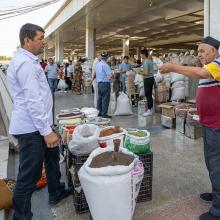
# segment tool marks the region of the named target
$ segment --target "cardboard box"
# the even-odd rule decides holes
[[[193,139],[197,139],[202,137],[203,135],[202,131],[202,127],[198,125],[196,125],[194,126],[186,123],[185,126],[185,136],[190,138]]]
[[[161,104],[158,106],[162,108],[162,115],[172,118],[176,118],[175,110],[175,106],[176,106],[180,103],[172,102],[169,102]]]
[[[185,118],[177,116],[176,119],[176,131],[183,134],[185,133]]]
[[[180,117],[185,118],[187,117],[187,112],[188,114],[189,109],[193,107],[193,105],[188,103],[182,103],[178,104],[175,108],[175,111],[176,117]]]
[[[176,122],[175,118],[168,117],[163,115],[161,115],[161,123],[164,127],[173,129],[174,127],[175,129]]]

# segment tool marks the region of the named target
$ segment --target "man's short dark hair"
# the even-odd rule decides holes
[[[128,61],[129,57],[130,56],[124,56],[123,60],[124,59],[127,59]]]
[[[143,51],[142,49],[140,53],[145,55],[147,58],[149,54],[147,49],[143,49]]]
[[[27,37],[32,40],[33,40],[36,35],[37,35],[37,31],[43,32],[43,33],[45,32],[43,28],[37,25],[29,23],[24,24],[22,27],[21,27],[19,35],[21,47],[22,46],[24,45],[24,38]]]

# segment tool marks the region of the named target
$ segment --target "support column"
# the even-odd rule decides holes
[[[127,39],[123,39],[123,51],[122,56],[124,57],[125,56],[129,56],[129,38],[125,38]]]
[[[96,30],[92,28],[86,28],[86,43],[85,41],[86,49],[86,57],[91,60],[93,60],[95,57],[95,48],[96,34]]]
[[[141,51],[141,47],[137,47],[136,49],[136,53],[137,59],[141,59],[141,54],[140,56]]]
[[[44,48],[43,58],[44,60],[48,59],[48,49],[47,44]]]
[[[204,0],[204,37],[209,36],[210,34],[210,0]]]
[[[63,43],[60,32],[58,30],[55,34],[55,62],[58,62],[63,63],[64,53]]]
[[[209,23],[210,36],[214,37],[215,38],[220,41],[220,18],[219,14],[220,8],[220,1],[218,0],[209,0],[210,9],[209,12],[210,13],[209,20],[208,19]],[[203,6],[207,7],[206,4],[208,4],[206,1],[204,2],[207,3]]]

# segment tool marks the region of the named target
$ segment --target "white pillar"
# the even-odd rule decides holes
[[[141,54],[141,47],[137,47],[136,50],[137,59],[141,59],[140,52]]]
[[[210,0],[204,0],[204,37],[209,36],[210,34]]]
[[[210,0],[210,17],[209,21],[210,27],[210,36],[214,37],[215,38],[220,41],[220,18],[219,14],[220,8],[220,1],[218,0]]]
[[[86,43],[85,41],[86,49],[86,57],[89,59],[93,60],[95,57],[95,48],[96,34],[96,30],[92,28],[86,28]]]
[[[63,62],[64,54],[63,42],[61,36],[61,34],[58,30],[55,34],[55,62],[61,62],[61,63]]]
[[[43,58],[44,60],[48,59],[48,49],[47,44],[44,48]]]
[[[129,38],[125,39],[123,39],[123,51],[122,56],[129,56]]]

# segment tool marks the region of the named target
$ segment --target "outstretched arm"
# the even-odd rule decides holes
[[[198,79],[205,79],[210,78],[210,74],[205,68],[197,67],[182,66],[169,63],[168,63],[161,65],[159,68],[159,72],[163,74],[173,72],[179,73],[188,77],[190,77]]]

